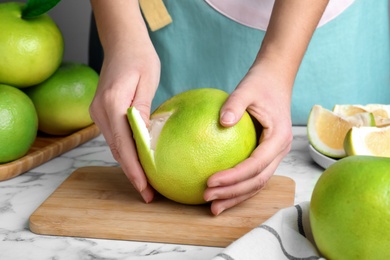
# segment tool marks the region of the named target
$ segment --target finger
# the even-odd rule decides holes
[[[140,192],[142,196],[146,202],[150,202],[153,198],[153,194],[152,190],[149,186],[144,175],[143,170],[138,160],[137,154],[135,149],[135,145],[133,139],[131,138],[132,134],[130,129],[126,121],[122,123],[112,123],[118,121],[107,118],[107,121],[110,121],[115,127],[113,127],[108,130],[102,132],[110,148],[114,158],[120,164],[123,171],[129,180],[138,192]],[[120,122],[123,120],[118,120]]]
[[[147,203],[152,196],[153,192],[151,188],[148,184],[147,180],[142,167],[139,162],[136,148],[135,143],[132,137],[132,133],[128,122],[126,113],[124,113],[120,116],[114,117],[109,117],[111,127],[111,135],[110,139],[112,142],[110,145],[111,151],[113,152],[114,156],[120,164],[124,172],[128,178],[135,187],[143,196],[143,197]]]
[[[263,189],[268,181],[272,176],[282,158],[277,158],[274,162],[267,167],[262,173],[249,180],[231,186],[214,188],[215,189],[214,194],[216,197],[216,199],[212,201],[211,210],[213,214],[217,215],[229,208],[233,207],[242,202],[250,198],[256,194]]]
[[[258,191],[256,191],[256,192],[248,194],[242,195],[244,196],[237,197],[227,200],[216,200],[211,203],[211,210],[212,214],[216,216],[220,214],[226,210],[233,207],[246,200],[252,197],[258,193]]]
[[[153,198],[154,191],[148,184],[142,168],[137,159],[137,154],[126,114],[126,107],[130,105],[130,101],[124,99],[130,95],[116,96],[116,93],[120,93],[120,91],[116,91],[111,89],[104,91],[104,95],[101,95],[95,98],[101,98],[92,106],[91,111],[94,116],[95,123],[99,126],[106,141],[110,148],[114,158],[116,159],[127,177],[146,202],[150,202]],[[117,111],[123,111],[119,115]]]
[[[223,126],[228,127],[235,125],[241,118],[245,112],[250,103],[251,98],[246,95],[246,92],[242,91],[239,90],[241,89],[236,89],[228,98],[225,102],[221,108],[220,113],[220,122]]]
[[[261,141],[260,145],[255,149],[249,158],[243,161],[232,168],[222,171],[218,172],[214,174],[208,179],[207,183],[208,187],[229,186],[246,180],[252,178],[256,175],[264,170],[271,163],[279,156],[284,156],[289,151],[290,147],[288,142],[281,140],[285,139],[275,140],[280,138],[270,136],[270,138],[267,138]]]
[[[112,124],[116,125],[115,126],[112,131],[114,139],[113,141],[114,143],[111,147],[111,149],[116,156],[125,174],[135,188],[139,191],[145,202],[150,202],[153,198],[153,190],[148,183],[144,172],[142,167],[139,162],[135,144],[132,135],[131,131],[126,118],[124,119]]]
[[[142,76],[139,81],[136,91],[134,99],[132,102],[131,106],[133,106],[137,108],[137,109],[140,113],[147,127],[149,126],[149,119],[151,111],[151,104],[156,90],[158,86],[159,81],[159,77],[146,76]]]
[[[143,180],[144,176],[142,167],[140,165],[138,160],[134,159],[133,153],[132,151],[125,153],[129,155],[118,156],[126,152],[120,152],[121,148],[116,142],[116,139],[111,137],[109,134],[109,137],[105,137],[106,140],[116,161],[120,164],[121,168],[126,176],[133,186],[141,195],[145,202],[150,203],[153,199],[154,194],[153,190],[146,181]],[[125,159],[127,156],[128,160]],[[122,138],[118,140],[123,140]],[[122,142],[125,143],[125,141]]]
[[[274,173],[278,165],[284,156],[280,155],[270,164],[266,167],[263,171],[259,172],[251,178],[245,180],[228,186],[224,186],[209,188],[205,191],[204,198],[208,201],[226,199],[230,199],[244,195],[248,193],[254,192],[263,188]]]

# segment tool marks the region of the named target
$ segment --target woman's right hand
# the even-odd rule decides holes
[[[93,120],[100,129],[112,152],[113,156],[118,162],[129,180],[147,203],[153,200],[154,191],[148,183],[142,167],[139,162],[136,148],[127,118],[127,111],[130,106],[134,106],[139,110],[144,121],[148,125],[152,99],[155,94],[160,78],[160,62],[157,54],[151,42],[138,8],[138,1],[117,1],[112,5],[107,1],[90,1],[93,7],[104,52],[104,59],[97,90],[93,101],[90,107],[90,113]],[[129,19],[129,10],[133,10],[138,9],[134,16],[139,19]],[[137,6],[131,6],[131,2],[136,2]]]

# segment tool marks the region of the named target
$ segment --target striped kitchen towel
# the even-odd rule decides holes
[[[304,260],[312,260],[323,259],[315,246],[314,240],[311,232],[309,220],[309,202],[303,202],[303,203],[287,208],[279,210],[275,215],[259,226],[235,241],[212,259],[215,260],[281,260],[285,259]]]

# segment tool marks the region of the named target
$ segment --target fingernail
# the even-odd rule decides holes
[[[217,197],[215,195],[211,195],[210,197],[205,200],[208,202],[215,200]]]
[[[132,183],[134,187],[138,192],[142,192],[143,191],[143,187],[142,187],[141,183],[140,183],[136,181],[132,181]]]
[[[216,187],[220,186],[220,183],[218,181],[215,181],[207,183],[207,187],[210,188]]]
[[[222,213],[222,212],[226,209],[222,208],[218,210],[215,215],[217,216]]]
[[[145,202],[146,203],[150,203],[153,199],[153,194],[151,194],[146,190],[145,190],[140,193],[142,197]]]
[[[230,124],[234,123],[235,119],[235,115],[231,112],[227,111],[227,112],[222,113],[221,118],[221,122],[225,123],[226,124]]]

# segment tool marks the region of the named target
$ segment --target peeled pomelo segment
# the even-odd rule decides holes
[[[347,105],[341,104],[336,104],[331,111],[340,116],[351,116],[356,114],[361,113],[367,112],[368,111],[361,107],[360,107],[357,105],[353,105],[345,104]]]
[[[389,118],[390,116],[390,105],[380,104],[369,104],[365,105],[355,104],[336,104],[333,108],[332,110],[333,112],[342,116],[348,116],[364,112],[371,112],[376,116],[380,116],[384,118]]]
[[[373,114],[370,112],[363,112],[365,113],[360,113],[350,116],[345,117],[343,118],[354,126],[358,127],[363,126],[376,126],[375,118]]]
[[[379,127],[385,127],[390,126],[390,118],[383,118],[375,117],[376,126]]]
[[[363,106],[366,110],[366,111],[371,112],[375,115],[373,116],[378,116],[384,118],[390,118],[390,105],[378,104],[370,104]]]
[[[374,116],[370,113],[361,113],[346,117],[342,117],[333,112],[318,105],[314,105],[309,116],[307,128],[309,141],[310,143],[316,150],[325,155],[334,158],[342,158],[347,155],[344,149],[344,139],[349,129],[350,129],[354,126],[375,126]]]
[[[143,166],[145,173],[151,173],[156,172],[156,169],[154,157],[154,150],[151,149],[151,140],[150,135],[148,129],[139,112],[135,107],[130,107],[127,112],[128,121],[131,127],[136,146],[138,152],[138,156],[142,166]]]
[[[390,105],[378,104],[357,105],[343,104],[336,104],[333,108],[333,112],[341,116],[349,116],[354,115],[358,113],[369,112],[373,113],[374,117],[375,117],[376,125],[378,126],[390,124],[390,122],[385,120],[390,118]]]
[[[375,127],[352,127],[348,132],[345,139],[344,144],[344,149],[348,155],[364,155],[386,157],[390,157],[390,126],[381,128]]]

